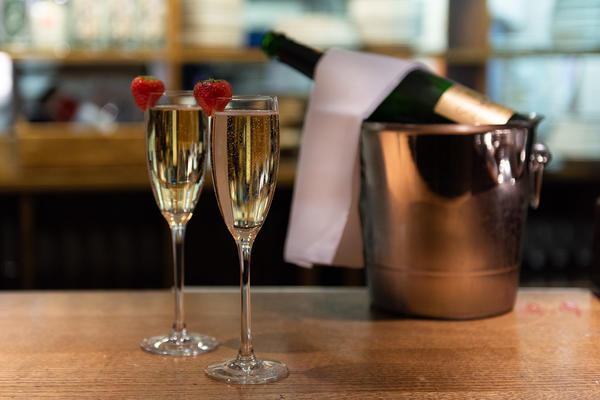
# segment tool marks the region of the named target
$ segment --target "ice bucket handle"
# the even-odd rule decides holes
[[[541,143],[535,143],[533,146],[530,158],[530,167],[532,190],[530,191],[531,195],[530,200],[530,205],[534,210],[539,206],[541,190],[543,171],[546,164],[551,160],[552,156],[547,146]]]

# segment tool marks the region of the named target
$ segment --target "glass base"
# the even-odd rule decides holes
[[[219,344],[217,340],[213,337],[201,334],[193,333],[189,333],[185,332],[173,332],[169,335],[152,337],[142,340],[140,346],[143,350],[154,354],[174,356],[192,356],[208,352],[217,348]]]
[[[210,377],[217,380],[233,384],[258,384],[277,381],[288,376],[288,370],[286,365],[277,361],[256,359],[254,356],[246,360],[240,357],[236,359],[218,362],[208,366],[205,372]]]

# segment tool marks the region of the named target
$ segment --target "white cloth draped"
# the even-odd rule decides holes
[[[316,265],[333,265],[359,268],[363,266],[363,253],[358,206],[360,185],[359,156],[359,144],[361,124],[378,106],[411,70],[423,67],[415,62],[385,56],[335,49],[331,49],[322,56],[316,67],[313,92],[310,97],[304,124],[284,256],[287,262],[306,267]]]

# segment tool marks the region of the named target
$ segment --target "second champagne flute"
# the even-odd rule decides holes
[[[148,170],[153,193],[161,212],[169,224],[171,230],[175,288],[175,319],[170,334],[143,339],[140,345],[143,350],[156,354],[176,356],[191,356],[212,350],[218,346],[216,339],[210,336],[188,332],[184,319],[184,243],[186,226],[192,215],[201,191],[207,164],[207,130],[203,120],[203,112],[197,104],[192,91],[166,91],[162,94],[153,94],[149,97],[154,100],[159,97],[156,105],[149,107],[146,116],[146,137]]]
[[[230,383],[245,384],[265,383],[282,379],[288,375],[287,367],[281,362],[256,358],[252,343],[250,297],[250,256],[253,243],[267,215],[275,189],[279,162],[279,116],[276,97],[262,96],[233,96],[224,111],[216,112],[212,118],[211,135],[211,156],[213,183],[221,214],[238,247],[240,267],[241,311],[241,343],[237,358],[216,363],[207,367],[206,374],[212,378]]]

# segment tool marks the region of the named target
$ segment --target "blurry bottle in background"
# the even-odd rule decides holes
[[[136,0],[135,14],[131,15],[129,19],[129,24],[135,25],[136,33],[136,41],[139,47],[146,48],[154,48],[166,45],[166,36],[168,33],[166,28],[167,10],[167,0]],[[117,7],[123,2],[118,2]]]
[[[104,47],[108,45],[108,34],[107,32],[108,16],[106,12],[106,2],[102,2],[91,0],[70,0],[70,14],[69,18],[70,36],[71,45],[76,48],[81,48],[94,49]]]
[[[3,0],[2,5],[0,39],[3,46],[10,49],[17,49],[29,46],[30,42],[28,9],[24,0]]]
[[[68,7],[66,2],[59,2],[52,0],[35,0],[29,4],[29,13],[30,21],[29,21],[31,36],[31,44],[33,48],[42,49],[49,49],[57,51],[68,48],[69,45],[67,24],[68,20]]]
[[[125,1],[117,0],[106,0],[103,2],[106,9],[107,19],[107,45],[111,48],[131,48],[140,45],[140,39],[137,32],[147,23],[142,24],[136,24],[135,20],[138,9],[138,0],[132,0]],[[148,23],[154,23],[154,21],[149,21]]]
[[[242,22],[242,15],[244,4],[244,0],[181,0],[181,14],[182,30],[181,35],[183,44],[193,46],[220,47],[240,47],[244,45],[244,26]]]

